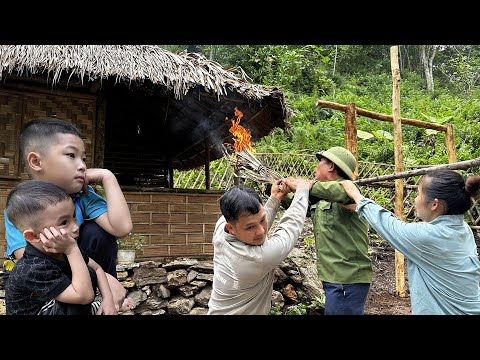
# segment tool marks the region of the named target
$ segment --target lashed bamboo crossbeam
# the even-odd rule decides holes
[[[376,182],[383,181],[387,181],[402,178],[406,178],[414,176],[422,175],[436,170],[465,170],[474,167],[480,166],[480,157],[474,159],[446,164],[438,165],[433,166],[424,168],[384,175],[368,178],[356,180],[355,183],[359,185],[364,185]]]
[[[423,121],[415,119],[405,118],[401,117],[400,119],[402,124],[415,125],[413,126],[429,129],[446,132],[448,127],[447,125],[440,124]],[[355,112],[359,115],[378,120],[383,121],[389,122],[393,122],[393,116],[374,112],[361,108],[355,106]],[[317,100],[316,105],[318,107],[328,108],[346,112],[349,106],[340,104],[328,101]]]

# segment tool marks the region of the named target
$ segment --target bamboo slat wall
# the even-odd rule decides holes
[[[145,235],[145,247],[143,253],[138,253],[138,258],[147,258],[171,256],[188,256],[195,257],[213,254],[212,237],[215,224],[221,214],[217,201],[223,192],[215,191],[201,192],[184,191],[177,189],[177,191],[139,192],[124,191],[125,197],[129,206],[133,224],[133,233]]]

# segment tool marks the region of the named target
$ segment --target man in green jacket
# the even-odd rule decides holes
[[[357,163],[352,153],[345,148],[336,146],[316,154],[319,161],[315,170],[315,180],[309,194],[309,215],[313,222],[316,247],[317,267],[318,276],[322,283],[326,298],[325,303],[325,315],[363,315],[365,304],[373,275],[371,259],[368,254],[368,223],[360,219],[357,214],[341,206],[341,203],[347,204],[352,202],[340,184],[341,180],[354,179],[354,173]],[[281,204],[288,208],[291,196],[287,196]]]

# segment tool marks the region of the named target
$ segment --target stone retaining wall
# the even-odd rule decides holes
[[[135,308],[121,315],[160,315],[165,314],[176,315],[180,314],[203,315],[207,313],[212,286],[213,276],[213,263],[211,257],[202,259],[188,258],[162,258],[126,265],[117,265],[117,276],[119,280],[127,290],[127,296],[133,299],[135,303]],[[275,269],[275,276],[274,289],[272,295],[272,305],[284,312],[290,307],[300,303],[307,304],[322,296],[323,292],[321,285],[316,276],[315,261],[305,252],[300,249],[294,248],[288,258]],[[3,271],[0,270],[0,315],[5,314],[5,307],[3,279]]]

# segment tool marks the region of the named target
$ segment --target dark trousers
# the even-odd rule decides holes
[[[100,265],[105,272],[110,274],[114,277],[117,278],[116,269],[116,264],[118,248],[116,237],[107,232],[92,220],[84,221],[80,228],[78,242],[79,247],[91,258]]]
[[[325,295],[325,315],[364,315],[364,308],[370,286],[370,283],[339,284],[326,282],[322,282]]]

